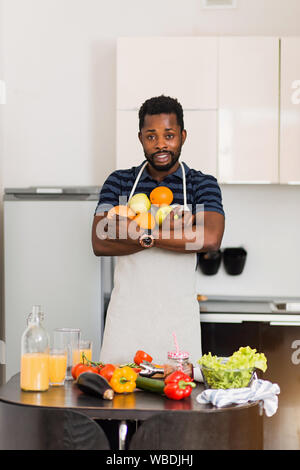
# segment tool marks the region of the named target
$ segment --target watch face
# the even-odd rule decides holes
[[[152,247],[154,243],[154,238],[151,236],[143,236],[140,240],[141,245],[146,248],[148,247]]]

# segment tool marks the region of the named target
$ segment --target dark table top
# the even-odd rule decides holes
[[[204,387],[202,383],[197,383],[197,387],[193,390],[191,396],[181,400],[171,400],[164,396],[154,393],[137,390],[128,394],[118,394],[116,393],[113,400],[105,400],[85,394],[81,392],[74,381],[66,381],[64,386],[50,387],[48,391],[42,392],[25,392],[20,389],[20,374],[16,374],[4,385],[0,386],[0,401],[26,406],[39,406],[49,408],[60,408],[71,409],[85,414],[94,419],[137,420],[143,420],[147,419],[155,414],[172,410],[179,412],[182,410],[200,413],[209,413],[222,412],[223,408],[217,408],[209,404],[199,404],[196,400],[197,395],[203,391]],[[233,410],[257,405],[259,403],[255,402],[244,405],[238,405],[226,407],[226,410],[231,409]]]

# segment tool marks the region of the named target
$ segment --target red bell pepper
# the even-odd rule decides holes
[[[152,357],[148,354],[145,352],[141,350],[138,350],[135,355],[134,359],[134,363],[138,365],[144,361],[151,362],[152,362]]]
[[[188,397],[192,393],[192,389],[196,387],[196,385],[191,378],[186,374],[179,370],[177,370],[169,375],[165,380],[165,384],[164,392],[167,397],[171,399],[178,400]]]

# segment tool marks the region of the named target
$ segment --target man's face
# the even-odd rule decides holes
[[[186,137],[186,130],[181,131],[180,127],[177,122],[177,117],[175,113],[170,114],[145,115],[144,125],[139,134],[139,138],[143,147],[145,156],[151,166],[158,171],[168,171],[176,164],[180,156],[182,146]]]

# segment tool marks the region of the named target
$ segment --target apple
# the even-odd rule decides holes
[[[148,212],[151,206],[151,203],[147,195],[143,193],[137,193],[130,199],[128,205],[136,214],[146,212]]]

